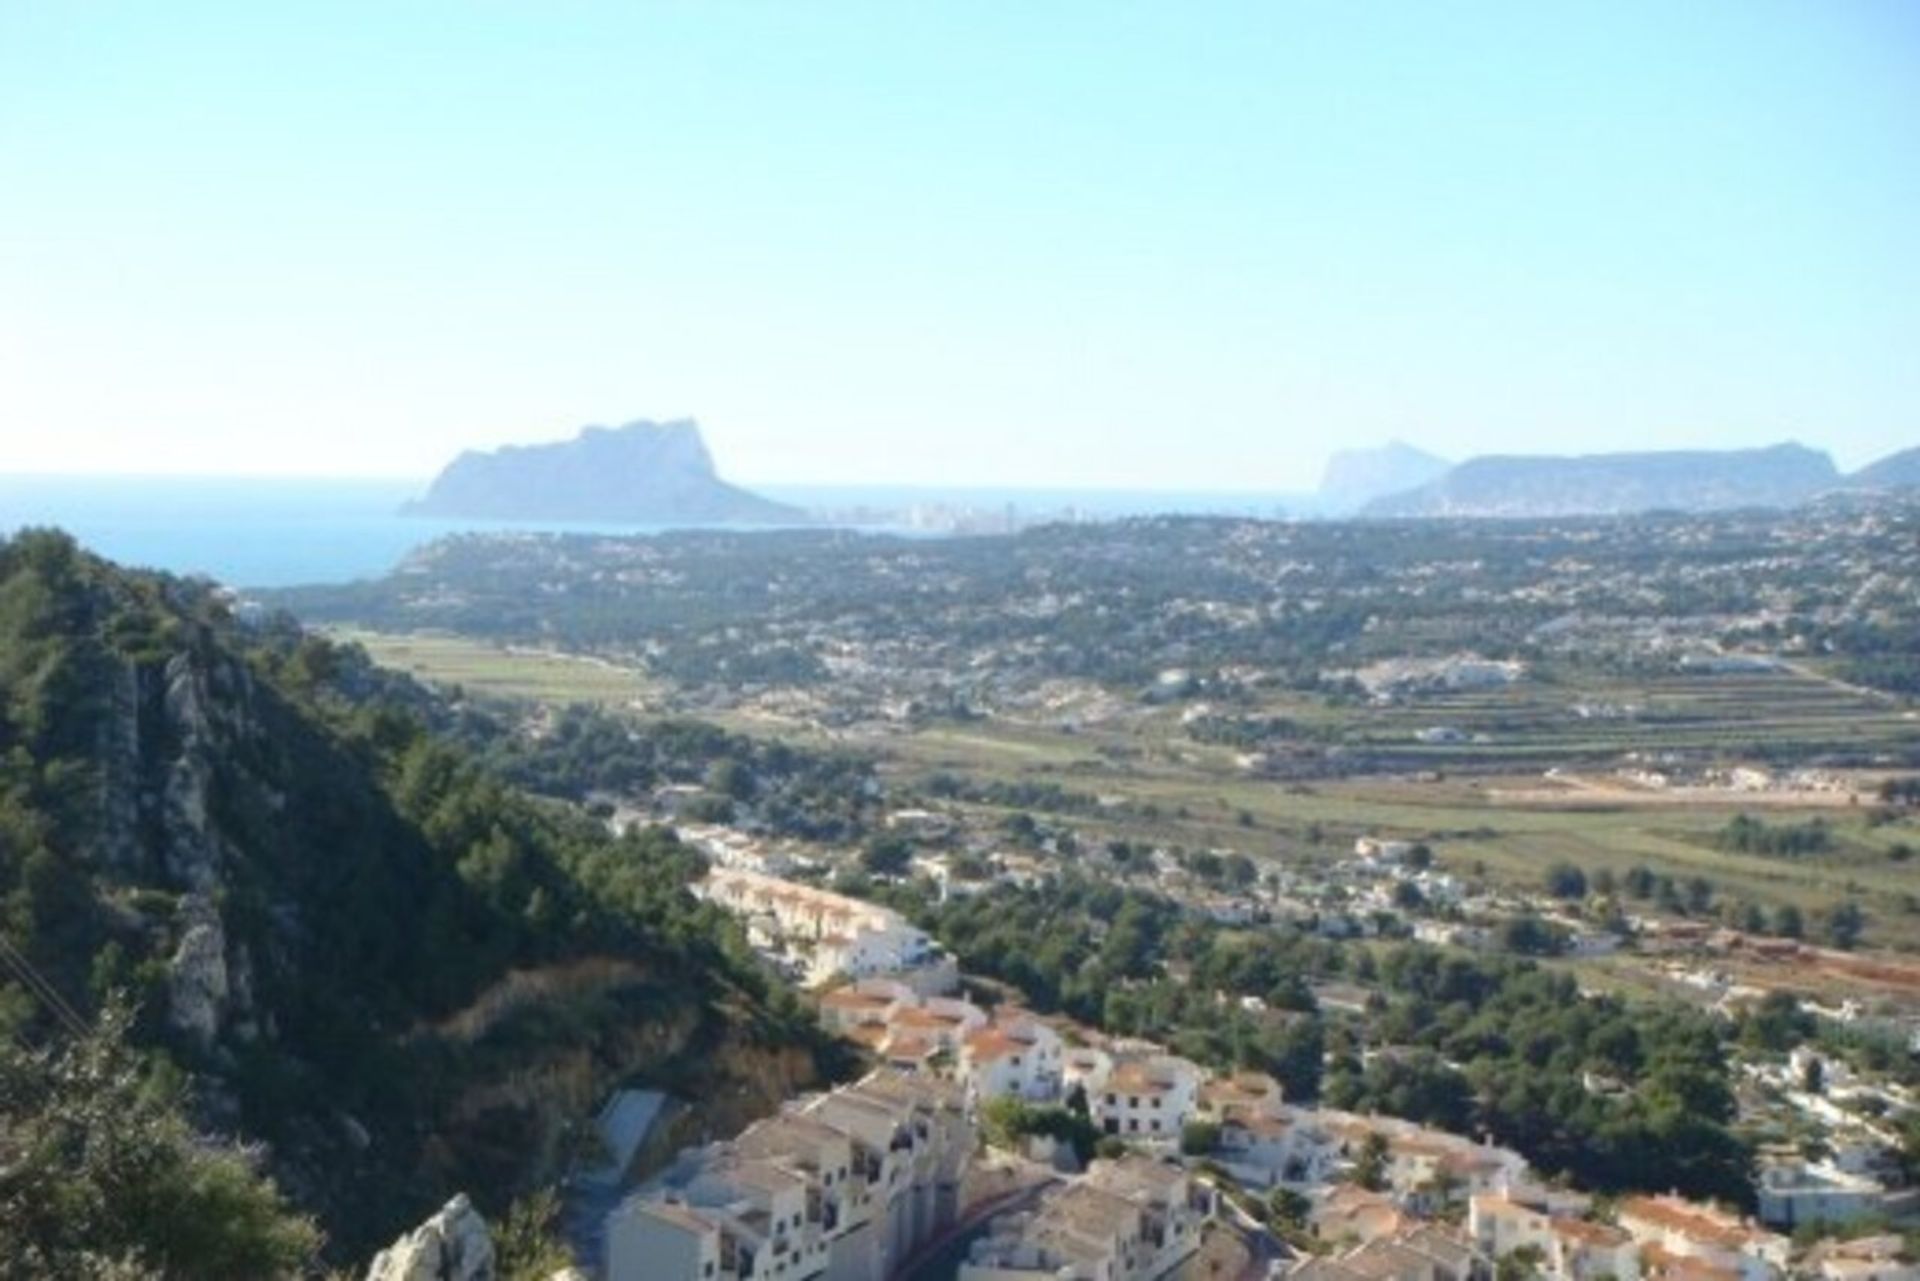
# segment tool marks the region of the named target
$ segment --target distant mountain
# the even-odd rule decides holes
[[[1711,511],[1746,507],[1793,506],[1840,484],[1841,478],[1828,455],[1791,442],[1765,448],[1719,451],[1673,451],[1565,456],[1482,456],[1465,461],[1430,483],[1368,503],[1362,513],[1371,516],[1551,517],[1587,514],[1627,514],[1651,510]]]
[[[1850,487],[1869,489],[1900,489],[1920,487],[1920,446],[1891,454],[1847,476],[1846,482]]]
[[[797,524],[807,519],[800,509],[766,499],[720,480],[696,422],[681,419],[662,423],[640,420],[615,428],[589,426],[571,441],[461,454],[437,476],[425,497],[405,505],[403,515],[664,524]]]
[[[1339,450],[1331,455],[1316,496],[1320,506],[1330,510],[1355,510],[1376,499],[1410,490],[1434,481],[1449,469],[1449,462],[1396,439],[1381,447]]]

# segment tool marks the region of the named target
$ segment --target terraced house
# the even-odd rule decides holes
[[[1213,1209],[1212,1193],[1179,1166],[1136,1154],[1093,1164],[1086,1177],[1048,1197],[1037,1210],[1004,1215],[994,1221],[988,1235],[974,1245],[967,1261],[958,1269],[958,1281],[1148,1281],[1164,1276],[1198,1248],[1202,1225]]]
[[[607,1234],[607,1281],[885,1281],[921,1246],[952,1224],[958,1212],[962,1178],[978,1138],[962,1092],[951,1082],[881,1070],[850,1086],[807,1099],[749,1128],[735,1139],[685,1151],[661,1174],[634,1193],[610,1218]]]

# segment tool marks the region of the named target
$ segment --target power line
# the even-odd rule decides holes
[[[0,934],[0,959],[30,993],[38,998],[70,1034],[76,1037],[83,1037],[89,1034],[89,1026],[65,1000],[54,986],[4,934]]]

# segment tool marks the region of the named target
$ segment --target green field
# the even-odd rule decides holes
[[[1542,790],[1538,766],[1571,758],[1609,760],[1635,748],[1719,750],[1738,762],[1749,744],[1783,734],[1798,743],[1812,736],[1863,754],[1908,740],[1917,730],[1908,713],[1818,680],[1782,672],[1764,676],[1677,678],[1633,689],[1657,719],[1593,723],[1569,721],[1564,699],[1529,688],[1439,699],[1414,707],[1332,709],[1276,703],[1258,710],[1299,720],[1336,715],[1348,735],[1390,735],[1396,727],[1440,722],[1513,737],[1510,744],[1469,743],[1427,750],[1431,776],[1377,775],[1300,783],[1258,779],[1237,768],[1233,749],[1188,741],[1173,715],[1156,714],[1110,728],[1073,730],[997,721],[929,728],[885,744],[890,767],[906,778],[938,771],[1012,781],[1046,782],[1128,804],[1070,818],[1073,826],[1096,839],[1130,838],[1238,850],[1259,860],[1338,858],[1360,834],[1381,834],[1430,840],[1444,865],[1516,887],[1538,888],[1546,865],[1561,860],[1619,875],[1637,864],[1677,879],[1706,876],[1721,900],[1817,909],[1847,896],[1866,907],[1874,942],[1920,948],[1920,860],[1901,863],[1888,855],[1896,845],[1920,846],[1920,827],[1912,818],[1876,825],[1869,806],[1777,804],[1729,793],[1677,803],[1638,803],[1570,794],[1564,803],[1510,803],[1494,792]],[[1719,829],[1744,809],[1777,824],[1823,818],[1834,826],[1836,849],[1817,856],[1784,859],[1718,849]],[[1604,696],[1620,700],[1630,691],[1616,686]]]
[[[484,641],[437,633],[390,634],[351,628],[333,628],[326,633],[334,640],[363,646],[377,663],[402,671],[443,689],[458,689],[473,695],[521,699],[549,703],[584,703],[623,707],[646,702],[655,690],[642,673],[594,659],[520,648],[510,649]]]
[[[1442,865],[1516,887],[1537,888],[1546,865],[1561,860],[1619,875],[1637,864],[1677,879],[1706,876],[1722,900],[1815,909],[1850,896],[1867,908],[1874,942],[1920,949],[1920,860],[1899,863],[1887,855],[1896,844],[1920,845],[1914,820],[1874,826],[1862,807],[1765,804],[1733,794],[1663,805],[1572,794],[1562,803],[1514,803],[1493,793],[1542,791],[1542,768],[1577,763],[1601,775],[1628,750],[1684,750],[1741,762],[1770,742],[1842,752],[1859,759],[1908,748],[1920,732],[1912,711],[1807,673],[1539,681],[1382,707],[1342,706],[1286,693],[1231,712],[1288,717],[1320,740],[1357,747],[1383,744],[1430,774],[1363,774],[1325,781],[1287,782],[1252,777],[1238,766],[1236,749],[1192,741],[1181,728],[1178,708],[1142,709],[1101,725],[1075,728],[1006,718],[926,725],[910,732],[847,736],[737,710],[714,717],[736,731],[870,750],[891,778],[909,784],[939,770],[978,780],[1051,783],[1110,804],[1061,817],[1090,841],[1121,839],[1241,851],[1259,860],[1312,861],[1341,857],[1362,834],[1404,836],[1433,842]],[[442,634],[388,634],[342,629],[332,635],[364,645],[376,660],[443,687],[549,703],[586,702],[646,712],[665,709],[662,690],[639,672],[569,655],[514,649]],[[1793,860],[1717,849],[1716,832],[1745,808],[1781,824],[1822,816],[1835,826],[1836,850]],[[1580,720],[1567,707],[1578,700],[1631,704],[1641,710],[1634,719]],[[1419,727],[1455,725],[1482,741],[1430,746],[1410,742]]]

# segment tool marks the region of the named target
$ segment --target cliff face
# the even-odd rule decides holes
[[[1762,449],[1601,454],[1581,456],[1484,456],[1465,461],[1427,485],[1368,503],[1363,514],[1378,516],[1548,517],[1627,514],[1653,510],[1707,511],[1749,507],[1784,507],[1799,504],[1838,484],[1840,477],[1827,454],[1790,443]]]
[[[587,427],[572,441],[548,445],[507,447],[490,453],[466,452],[440,473],[424,497],[403,509],[407,514],[446,517],[658,524],[799,524],[806,519],[800,510],[758,496],[720,480],[697,425],[688,419],[661,423],[637,421],[618,428]]]
[[[279,1186],[323,1224],[338,1259],[361,1257],[457,1189],[489,1206],[561,1171],[565,1136],[618,1083],[643,1082],[716,1101],[764,1100],[762,1078],[805,1085],[814,1071],[812,1031],[768,1006],[762,982],[723,942],[724,924],[684,892],[685,852],[659,836],[613,844],[600,825],[518,797],[419,728],[412,704],[339,692],[358,684],[339,651],[296,632],[240,628],[210,588],[116,570],[53,534],[0,541],[0,930],[83,1013],[117,990],[138,1003],[138,1040],[186,1073],[201,1126],[260,1144]],[[0,980],[0,1016],[34,1018],[35,1004]]]

